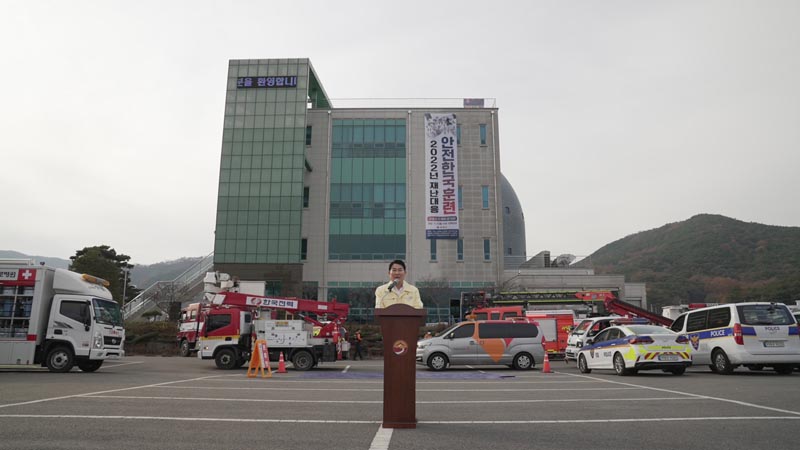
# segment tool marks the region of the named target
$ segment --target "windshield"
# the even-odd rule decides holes
[[[94,312],[96,322],[116,326],[122,326],[122,317],[120,307],[118,303],[112,301],[95,298],[93,298],[92,301]]]
[[[591,320],[588,320],[581,322],[572,332],[573,335],[583,335],[593,322]]]
[[[436,333],[435,332],[435,336],[445,336],[462,323],[464,322],[460,322],[451,326],[440,332]]]

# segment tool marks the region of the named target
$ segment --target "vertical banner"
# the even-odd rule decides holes
[[[456,136],[457,126],[455,114],[438,114],[426,113],[424,121],[425,128],[426,182],[425,196],[426,208],[426,239],[457,239],[459,235],[458,208],[457,194],[458,188],[458,181],[456,164],[457,156]]]

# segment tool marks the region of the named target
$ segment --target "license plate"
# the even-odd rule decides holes
[[[658,358],[659,361],[678,361],[679,359],[680,358],[676,355],[659,355]]]
[[[782,341],[764,341],[763,343],[764,347],[784,347],[784,342]]]

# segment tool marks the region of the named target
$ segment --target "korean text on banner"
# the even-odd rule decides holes
[[[459,235],[458,208],[457,194],[458,190],[457,163],[457,149],[456,140],[457,126],[455,114],[442,114],[426,113],[424,122],[425,130],[426,168],[426,239],[457,239]]]

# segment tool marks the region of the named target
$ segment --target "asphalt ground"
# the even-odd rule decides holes
[[[274,373],[271,378],[247,378],[245,369],[220,372],[211,361],[174,357],[130,357],[118,362],[108,362],[94,374],[75,371],[66,374],[0,369],[0,449],[193,449],[304,449],[435,449],[439,450],[496,449],[776,449],[797,448],[800,437],[800,374],[782,376],[770,371],[754,372],[739,368],[732,376],[715,375],[706,368],[691,368],[683,377],[657,372],[641,372],[637,376],[619,377],[607,370],[581,375],[573,364],[552,362],[553,373],[490,367],[458,368],[435,374],[420,366],[417,373],[417,429],[382,429],[382,360],[329,362],[310,372]]]

